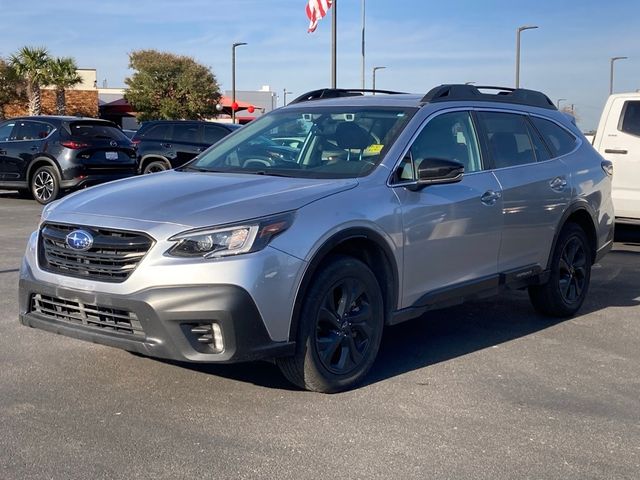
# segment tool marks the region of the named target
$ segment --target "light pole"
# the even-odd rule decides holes
[[[283,91],[283,106],[286,106],[287,102],[287,95],[290,94],[294,93],[286,90],[288,89],[284,88]]]
[[[614,57],[610,58],[610,87],[609,92],[610,96],[613,92],[614,78],[614,62],[618,60],[626,59],[629,57],[621,56],[616,56],[618,57]]]
[[[376,71],[379,70],[387,68],[386,66],[377,66],[372,68],[372,85],[373,95],[375,95],[376,83]]]
[[[557,101],[557,109],[560,110],[560,104],[562,101],[566,101],[568,99],[564,98],[559,98]]]
[[[362,19],[361,42],[361,87],[364,91],[365,87],[365,24],[366,20],[365,11],[365,0],[361,0],[361,13]]]
[[[538,26],[528,25],[518,27],[517,31],[516,46],[516,65],[515,84],[515,88],[519,88],[520,80],[520,42],[521,32],[526,30],[539,28]]]
[[[242,42],[232,43],[232,109],[231,107],[232,113],[232,123],[236,124],[236,112],[233,107],[236,102],[236,48],[239,46],[247,45],[247,43]]]

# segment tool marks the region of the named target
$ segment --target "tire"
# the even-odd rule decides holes
[[[143,171],[143,174],[159,173],[160,172],[168,170],[169,168],[165,161],[158,160],[147,163]]]
[[[60,177],[56,168],[51,166],[42,166],[35,171],[30,181],[30,188],[34,199],[40,204],[45,205],[52,202],[57,199],[60,194]]]
[[[277,359],[277,363],[284,376],[292,383],[307,390],[325,393],[334,393],[351,388],[363,379],[373,364],[379,349],[384,323],[384,305],[381,291],[375,276],[366,264],[352,257],[339,255],[331,257],[316,275],[303,301],[298,322],[297,351],[294,356]]]
[[[543,285],[529,287],[529,296],[532,304],[536,311],[545,315],[560,318],[573,316],[581,307],[586,297],[589,288],[592,260],[592,254],[588,239],[583,229],[575,223],[569,223],[563,228],[558,239],[553,255],[550,268],[550,277],[547,283]]]

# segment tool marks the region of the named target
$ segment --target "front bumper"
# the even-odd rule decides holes
[[[275,342],[270,338],[256,305],[247,291],[235,285],[206,285],[166,286],[147,289],[133,294],[121,295],[75,290],[35,280],[28,269],[23,269],[19,285],[20,322],[24,325],[92,342],[116,347],[150,356],[178,361],[230,363],[291,355],[294,350],[293,342]],[[62,300],[132,312],[140,323],[144,333],[138,335],[114,331],[88,323],[80,317],[71,321],[58,318],[54,315],[40,313],[32,310],[33,297],[38,294]],[[219,353],[209,352],[190,331],[190,325],[205,324],[215,322],[220,325],[224,341],[224,350]]]

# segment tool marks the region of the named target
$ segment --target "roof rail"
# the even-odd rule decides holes
[[[485,86],[477,86],[465,84],[445,84],[431,89],[422,99],[421,103],[432,103],[446,101],[486,101],[518,104],[556,110],[557,108],[549,98],[541,92],[527,89],[516,89],[507,87]],[[497,90],[495,94],[482,92],[479,90]]]
[[[390,90],[357,89],[340,89],[325,88],[321,89],[310,91],[298,97],[289,103],[289,105],[308,101],[323,99],[356,96],[361,96],[365,93],[401,94],[405,92],[389,91]]]

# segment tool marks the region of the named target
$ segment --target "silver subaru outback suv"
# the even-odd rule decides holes
[[[190,362],[232,362],[273,358],[290,382],[313,391],[334,392],[350,388],[363,379],[376,358],[384,327],[421,316],[431,310],[510,289],[528,289],[534,308],[542,314],[563,317],[575,314],[586,298],[592,265],[613,246],[614,215],[610,198],[612,166],[595,151],[572,122],[542,93],[529,90],[442,84],[425,95],[397,94],[364,95],[364,91],[325,89],[312,92],[238,130],[179,169],[93,187],[46,206],[38,230],[31,235],[20,272],[20,320],[24,325],[152,356]]]

